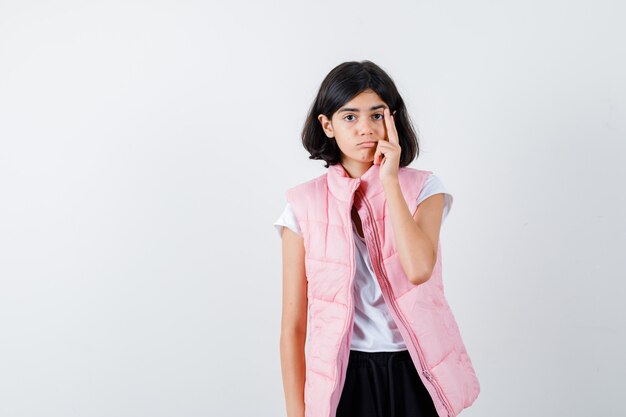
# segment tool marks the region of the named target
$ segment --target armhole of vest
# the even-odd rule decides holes
[[[420,177],[421,175],[421,186],[420,186],[418,191],[417,192],[416,199],[418,198],[422,191],[428,179],[433,173],[432,171],[426,170],[421,170]]]
[[[410,185],[416,188],[413,188],[411,190],[412,197],[410,202],[409,209],[411,209],[411,213],[413,216],[418,205],[417,201],[424,186],[428,178],[432,173],[432,171],[424,170],[419,170],[415,169],[415,175],[414,179],[415,183]],[[421,181],[421,183],[417,181]]]
[[[298,227],[300,231],[300,236],[304,237],[303,232],[303,228],[300,219],[299,207],[295,204],[294,204],[292,192],[293,189],[290,189],[286,191],[285,195],[287,202],[291,207],[292,212],[297,223]]]

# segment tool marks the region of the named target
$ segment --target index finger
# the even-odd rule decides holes
[[[384,108],[384,116],[388,139],[390,143],[399,144],[398,134],[395,125],[395,120],[393,116],[390,112],[389,108]]]

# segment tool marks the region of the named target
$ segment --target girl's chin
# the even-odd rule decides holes
[[[348,159],[353,161],[357,163],[367,163],[371,164],[374,162],[374,158],[373,155],[371,156],[358,156],[347,158],[344,159],[344,161],[348,160]]]

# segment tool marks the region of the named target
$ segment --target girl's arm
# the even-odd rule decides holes
[[[445,204],[444,195],[440,193],[432,195],[421,202],[412,216],[410,212],[397,181],[390,180],[383,182],[399,257],[404,270],[412,284],[418,285],[427,281],[431,276],[437,257],[438,244],[444,206]]]
[[[304,417],[305,354],[304,349],[307,330],[307,282],[305,270],[305,252],[303,238],[285,226],[282,233],[282,257],[283,279],[282,312],[280,344],[281,367],[287,414],[288,417]]]
[[[386,140],[378,141],[377,147],[374,157],[374,164],[380,164],[380,178],[385,192],[400,262],[410,282],[415,285],[425,282],[430,278],[436,262],[440,229],[445,201],[443,194],[436,194],[427,198],[419,204],[415,212],[411,214],[401,191],[398,178],[398,172],[401,149],[394,119],[388,108],[384,108],[384,115],[386,133]]]

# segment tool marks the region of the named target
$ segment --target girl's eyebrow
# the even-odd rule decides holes
[[[345,107],[337,111],[338,113],[343,112],[359,112],[359,109],[355,108],[345,108]],[[383,104],[379,104],[379,105],[372,106],[370,109],[370,111],[376,110],[380,108],[386,108],[387,106]]]

